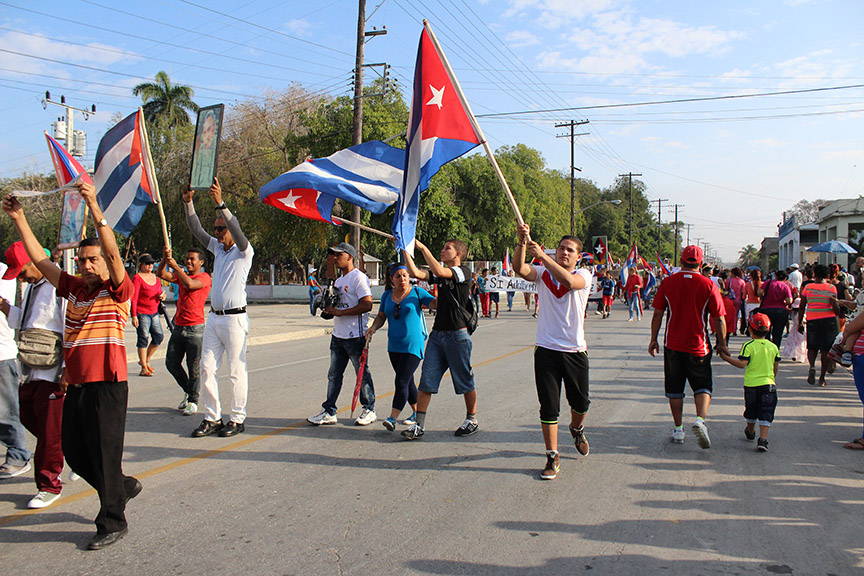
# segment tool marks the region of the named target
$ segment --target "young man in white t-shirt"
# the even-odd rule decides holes
[[[563,382],[571,414],[570,430],[578,453],[588,456],[589,446],[583,427],[589,405],[589,369],[586,343],[584,333],[584,317],[591,287],[592,276],[589,270],[576,268],[582,253],[582,242],[574,236],[564,236],[559,242],[554,259],[547,255],[540,245],[530,239],[530,229],[527,224],[519,227],[519,240],[513,258],[515,272],[524,279],[536,283],[538,296],[545,306],[540,307],[535,350],[535,381],[540,407],[540,418],[546,450],[547,462],[541,474],[542,479],[553,480],[559,472],[558,434],[561,386]],[[529,255],[541,261],[542,265],[530,265],[525,262],[526,248]]]
[[[328,275],[335,275],[335,268],[339,269],[341,275],[333,284],[339,295],[337,306],[325,308],[322,312],[334,316],[334,329],[331,337],[330,352],[331,361],[328,377],[327,396],[320,413],[307,419],[313,425],[331,425],[337,423],[336,402],[342,387],[344,373],[350,359],[357,372],[360,358],[366,343],[366,332],[368,321],[368,312],[374,307],[369,277],[355,267],[357,254],[353,246],[344,242],[328,249],[327,270]],[[373,423],[377,418],[374,410],[375,396],[370,369],[367,364],[363,374],[359,398],[363,408],[362,412],[355,421],[356,425],[364,426]]]

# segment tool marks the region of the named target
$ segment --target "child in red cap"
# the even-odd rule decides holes
[[[755,440],[755,424],[759,423],[759,438],[757,442],[757,450],[765,453],[768,449],[767,434],[773,421],[777,400],[775,379],[780,358],[778,347],[766,338],[770,331],[771,324],[768,316],[762,313],[756,313],[750,319],[749,328],[752,339],[744,344],[737,359],[721,351],[720,356],[731,365],[745,369],[744,387],[745,405],[744,416],[746,420],[745,437],[750,441]]]

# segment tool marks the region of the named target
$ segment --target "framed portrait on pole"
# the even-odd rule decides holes
[[[197,191],[208,190],[216,174],[224,108],[224,104],[220,104],[199,109],[197,119],[193,149],[190,179],[190,188]]]

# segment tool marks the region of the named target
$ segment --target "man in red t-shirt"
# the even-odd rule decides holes
[[[15,223],[29,257],[46,279],[57,288],[57,295],[67,299],[64,344],[65,371],[61,382],[68,385],[64,403],[62,427],[62,447],[67,463],[98,492],[101,506],[95,521],[97,532],[88,545],[89,550],[101,549],[116,542],[128,533],[125,511],[126,503],[140,493],[142,486],[136,478],[123,475],[122,467],[128,388],[124,331],[129,314],[129,301],[135,290],[126,272],[113,233],[96,200],[95,186],[80,182],[77,186],[92,216],[99,239],[88,238],[80,241],[77,258],[80,276],[72,276],[60,270],[46,255],[27,222],[20,202],[10,194],[3,201],[3,209]]]
[[[703,258],[703,250],[697,246],[688,246],[683,250],[681,271],[663,280],[659,286],[653,302],[654,310],[651,325],[651,338],[648,348],[649,355],[653,356],[659,351],[658,336],[665,311],[669,311],[664,344],[664,371],[666,396],[669,401],[675,427],[672,436],[673,443],[684,443],[683,412],[685,381],[689,382],[694,395],[697,417],[692,429],[701,448],[706,449],[711,445],[705,420],[710,402],[713,385],[711,365],[711,350],[708,331],[708,314],[715,321],[718,352],[726,352],[726,341],[725,310],[719,290],[716,284],[699,273],[699,266]]]
[[[204,309],[212,284],[211,276],[201,270],[206,261],[206,254],[203,249],[195,247],[189,249],[186,254],[185,263],[186,271],[173,259],[171,249],[166,246],[156,274],[161,279],[178,284],[178,297],[173,329],[166,352],[166,367],[184,391],[184,397],[178,408],[185,416],[197,413],[200,387],[200,363],[205,323]],[[181,364],[185,356],[188,373]]]

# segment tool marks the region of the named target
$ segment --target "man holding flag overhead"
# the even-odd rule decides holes
[[[96,519],[97,533],[88,544],[88,550],[101,549],[116,542],[128,532],[125,511],[126,504],[142,490],[141,482],[122,473],[122,461],[128,393],[126,353],[123,335],[129,312],[128,302],[133,293],[133,286],[125,270],[113,232],[97,203],[94,185],[82,182],[77,186],[91,213],[99,238],[82,240],[78,250],[80,277],[72,276],[60,270],[47,256],[31,230],[18,200],[10,195],[3,200],[3,209],[16,224],[28,256],[48,281],[57,288],[57,295],[68,299],[64,344],[65,371],[63,380],[69,385],[64,403],[62,427],[62,448],[66,459],[73,471],[85,479],[98,492],[101,507]]]

